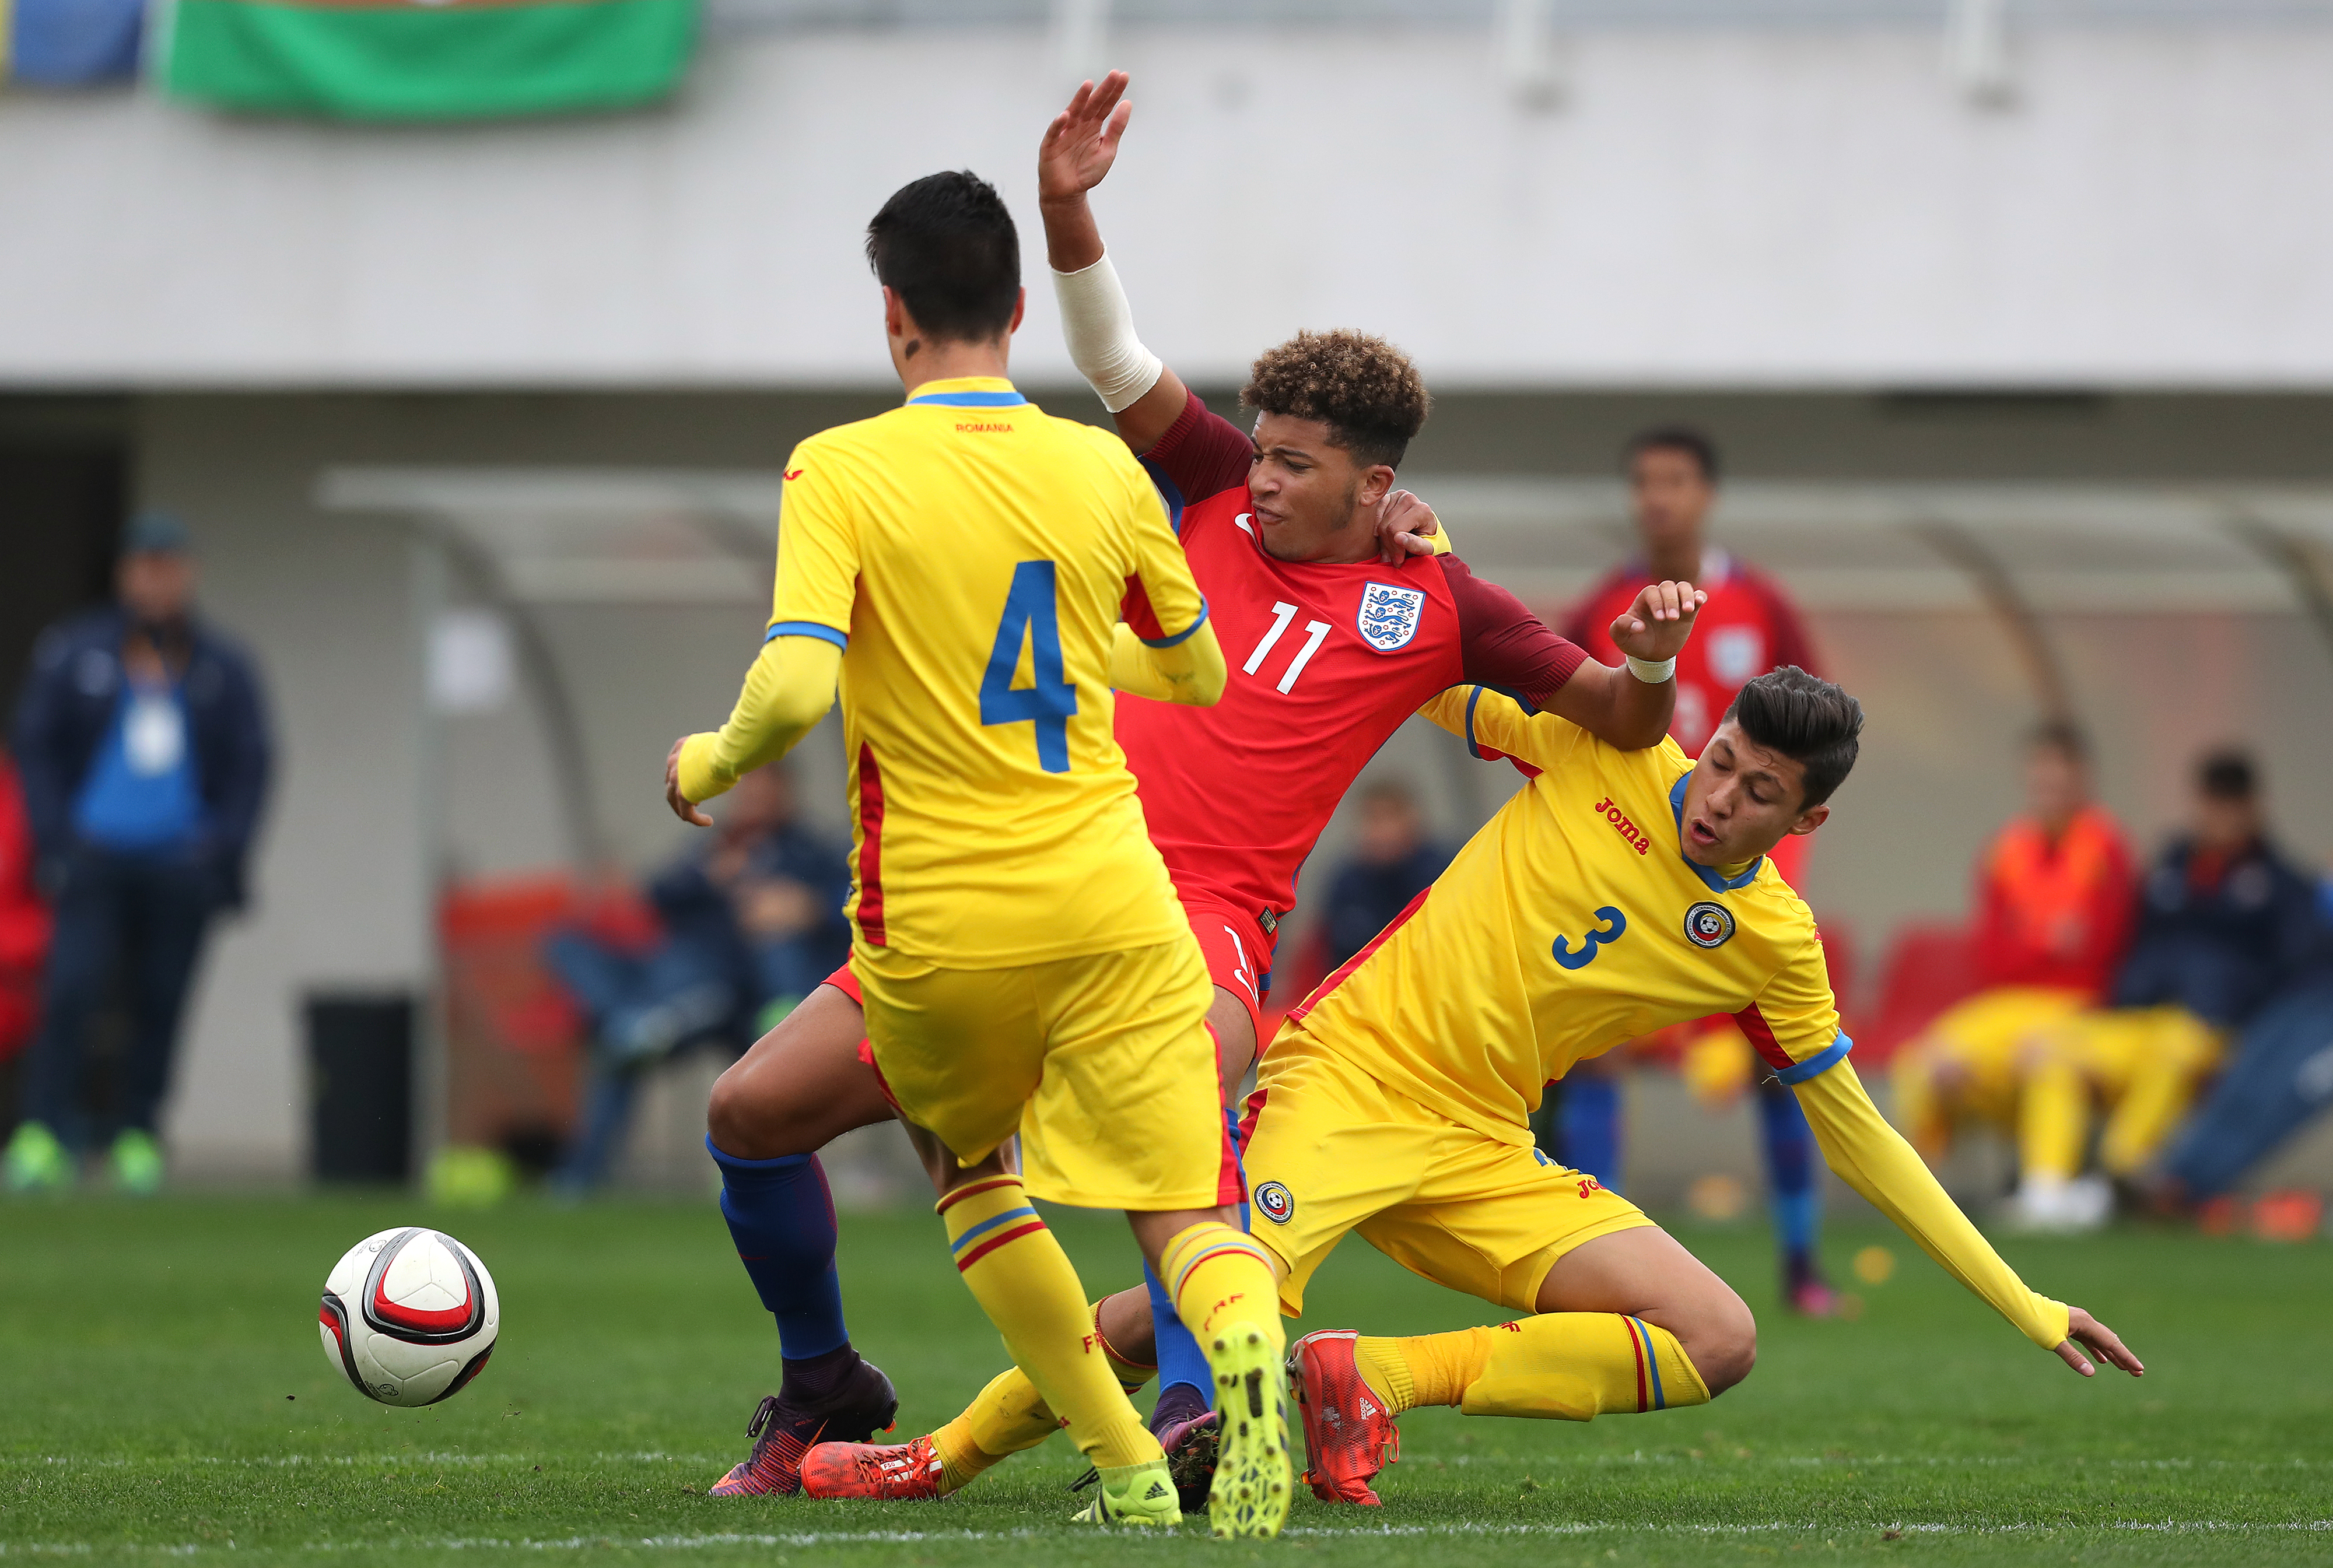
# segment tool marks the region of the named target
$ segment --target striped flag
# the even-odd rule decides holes
[[[178,98],[227,109],[376,120],[455,120],[619,109],[655,101],[672,91],[686,65],[697,33],[698,0],[158,0],[154,72],[164,90]]]

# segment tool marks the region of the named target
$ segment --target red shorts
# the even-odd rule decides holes
[[[1261,1009],[1270,988],[1272,946],[1255,916],[1218,900],[1201,895],[1184,899],[1186,914],[1214,983],[1236,997],[1246,1010],[1259,1052],[1264,1040]]]
[[[1272,946],[1255,918],[1217,900],[1202,897],[1186,901],[1186,914],[1214,983],[1239,999],[1247,1011],[1259,1054],[1263,1045],[1262,1002],[1269,989]],[[1238,1162],[1239,1147],[1225,1125],[1216,1202],[1227,1206],[1243,1202],[1246,1193]],[[847,962],[823,982],[839,990],[863,1008],[863,994]],[[898,1108],[874,1060],[870,1041],[861,1038],[857,1055],[874,1076],[887,1100]]]

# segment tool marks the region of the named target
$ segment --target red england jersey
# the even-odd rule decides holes
[[[1697,757],[1743,684],[1782,665],[1794,665],[1819,675],[1809,638],[1795,608],[1773,580],[1718,548],[1704,550],[1703,580],[1694,584],[1710,596],[1677,662],[1675,703],[1670,732],[1689,757]],[[1652,581],[1642,561],[1629,561],[1612,572],[1576,607],[1564,635],[1599,660],[1617,664],[1622,658],[1608,632],[1609,626]]]
[[[1266,553],[1248,509],[1251,439],[1192,396],[1179,419],[1143,458],[1166,496],[1230,670],[1224,693],[1215,707],[1197,708],[1118,694],[1115,731],[1135,777],[1151,837],[1184,896],[1208,895],[1251,913],[1269,934],[1293,906],[1296,874],[1349,785],[1370,758],[1411,713],[1442,689],[1465,682],[1493,685],[1544,705],[1587,658],[1580,649],[1545,626],[1506,590],[1476,578],[1455,555],[1418,557],[1391,568],[1374,559],[1358,563],[1282,562]]]

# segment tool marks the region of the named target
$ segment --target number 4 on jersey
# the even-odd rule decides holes
[[[1055,563],[1050,559],[1017,562],[994,645],[980,688],[981,722],[984,727],[1033,721],[1039,763],[1044,771],[1059,773],[1070,770],[1067,722],[1077,711],[1076,687],[1065,676],[1059,627]],[[1031,648],[1033,685],[1022,688],[1013,685],[1024,643]]]

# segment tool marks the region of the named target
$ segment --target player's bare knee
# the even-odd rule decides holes
[[[1758,1334],[1753,1314],[1730,1289],[1695,1313],[1689,1334],[1679,1336],[1712,1398],[1745,1380],[1755,1364]]]
[[[706,1128],[715,1146],[734,1158],[747,1160],[771,1159],[807,1152],[794,1147],[794,1121],[782,1104],[769,1104],[766,1088],[747,1061],[740,1061],[723,1073],[714,1085],[707,1106]]]

